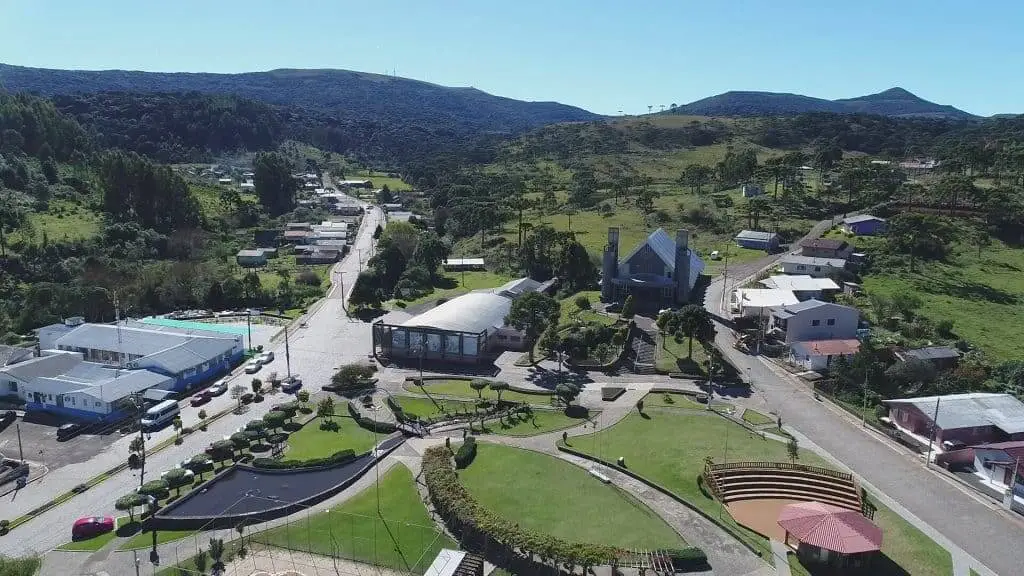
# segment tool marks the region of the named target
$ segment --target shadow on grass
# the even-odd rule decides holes
[[[806,574],[813,576],[839,576],[848,575],[895,576],[911,576],[911,573],[899,565],[885,554],[880,552],[871,560],[870,564],[859,569],[846,568],[841,569],[815,564],[806,565],[800,562]]]

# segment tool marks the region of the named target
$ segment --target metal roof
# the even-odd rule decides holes
[[[432,328],[443,330],[473,333],[490,332],[505,325],[504,319],[510,311],[512,299],[506,296],[486,291],[465,294],[444,303],[402,323],[402,326]]]
[[[763,231],[742,230],[733,238],[737,240],[749,240],[769,242],[778,237],[777,233]]]
[[[443,261],[443,266],[484,266],[485,262],[484,258],[450,258]]]
[[[32,357],[34,352],[32,348],[26,348],[4,345],[0,345],[0,367],[16,363]]]
[[[236,255],[238,257],[263,257],[264,255],[262,250],[258,249],[244,249],[239,251]]]
[[[825,302],[815,299],[811,299],[791,305],[787,305],[773,313],[777,318],[786,319],[795,316],[800,313],[805,311],[823,307],[840,308],[857,311],[856,309],[848,306]]]
[[[1011,395],[994,393],[967,393],[950,395],[888,400],[882,401],[888,405],[910,405],[922,412],[930,421],[933,417],[938,403],[938,419],[936,423],[940,429],[953,429],[993,425],[1009,435],[1024,432],[1024,404]]]
[[[463,551],[447,549],[441,549],[432,563],[427,569],[423,576],[454,576],[460,565],[467,555],[467,553]]]
[[[768,308],[788,305],[798,303],[798,300],[791,290],[780,289],[737,289],[738,303],[745,308],[749,307],[754,308]]]
[[[168,386],[174,382],[172,378],[146,370],[119,370],[88,362],[82,362],[67,373],[52,377],[35,379],[30,385],[31,389],[53,393],[67,394],[74,392],[82,393],[105,402],[116,401],[129,395],[159,386]]]
[[[773,275],[759,283],[767,287],[800,292],[810,291],[831,290],[838,290],[839,286],[830,278],[815,278],[808,275]]]
[[[172,373],[178,373],[212,360],[218,356],[227,353],[233,349],[235,345],[234,340],[207,338],[194,338],[180,345],[147,356],[139,360],[140,365],[144,364],[158,366]]]
[[[781,509],[778,518],[778,524],[801,542],[842,554],[853,554],[880,550],[882,543],[882,530],[859,512],[815,501],[791,503]]]
[[[5,374],[19,381],[27,382],[40,377],[52,377],[63,373],[82,361],[82,354],[62,351],[51,354],[33,358],[11,365],[0,368],[0,374]]]
[[[883,222],[887,221],[883,218],[868,214],[864,214],[860,215],[852,216],[842,219],[844,224],[852,224],[861,222],[872,221],[879,221]]]
[[[527,277],[512,280],[497,288],[491,292],[507,296],[513,298],[528,292],[536,292],[542,283]]]
[[[150,326],[135,322],[121,324],[119,341],[117,325],[99,324],[83,324],[58,339],[56,345],[72,348],[79,348],[112,351],[119,351],[124,354],[145,357],[180,345],[192,339],[209,339],[228,342],[233,346],[236,339],[232,337],[219,337],[215,334],[189,334],[187,330],[166,326]]]
[[[790,263],[817,266],[825,266],[839,268],[844,268],[847,260],[835,258],[823,258],[789,254],[781,258],[779,262],[786,263]]]
[[[903,351],[902,354],[905,356],[922,360],[932,360],[958,358],[961,356],[959,350],[944,346],[933,346]]]
[[[628,255],[621,259],[620,263],[627,262],[645,246],[649,246],[662,261],[668,269],[675,273],[675,261],[676,243],[663,228],[658,228],[647,237],[644,242],[637,245]],[[690,262],[690,277],[689,282],[692,288],[698,276],[703,272],[705,266],[703,260],[691,249],[687,249]]]

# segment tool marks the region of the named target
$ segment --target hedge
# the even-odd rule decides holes
[[[252,466],[256,468],[271,469],[288,469],[320,467],[341,464],[348,462],[356,458],[355,452],[351,449],[347,449],[337,452],[328,457],[306,460],[283,460],[279,461],[271,458],[257,458],[252,462]]]
[[[347,404],[350,415],[360,427],[375,432],[389,434],[399,430],[395,424],[387,422],[379,422],[361,415],[351,402]]]
[[[455,470],[452,466],[449,450],[443,446],[434,446],[424,452],[422,466],[423,476],[434,508],[463,545],[480,550],[487,550],[498,564],[524,561],[524,556],[537,555],[544,561],[555,560],[581,566],[585,569],[595,566],[608,564],[621,554],[622,550],[609,546],[570,542],[541,533],[527,530],[481,506],[461,483]]]
[[[477,451],[477,445],[474,437],[470,436],[465,439],[463,443],[459,448],[454,457],[457,468],[462,469],[467,467],[475,458]]]

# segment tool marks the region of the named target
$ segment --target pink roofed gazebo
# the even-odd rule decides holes
[[[803,561],[828,564],[834,567],[853,568],[865,566],[880,549],[882,542],[882,530],[859,512],[819,502],[810,501],[789,504],[779,512],[778,525],[786,531],[785,544],[790,545],[790,537],[796,540],[797,554]]]

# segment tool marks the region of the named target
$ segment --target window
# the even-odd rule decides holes
[[[836,321],[834,320],[836,319],[827,319],[827,325],[830,326],[834,326]]]
[[[17,383],[12,381],[8,383],[9,391],[13,392],[17,392],[18,388]]]
[[[797,265],[796,269],[801,271],[806,269],[807,268],[803,265]]]
[[[815,272],[819,272],[821,271],[821,267],[819,266],[815,266],[814,269]]]
[[[820,326],[820,320],[816,319],[814,321],[813,319],[811,325],[814,326]]]
[[[102,405],[103,404],[99,401],[96,401],[95,403],[95,407],[101,407]]]

